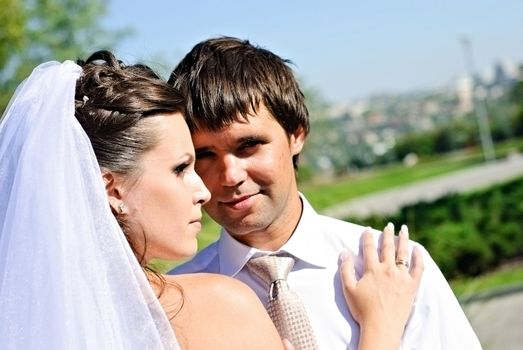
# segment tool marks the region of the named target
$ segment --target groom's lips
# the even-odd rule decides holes
[[[228,208],[235,210],[239,210],[246,209],[253,205],[255,201],[257,193],[253,193],[253,194],[238,196],[232,198],[227,200],[223,200],[218,203],[222,204]]]

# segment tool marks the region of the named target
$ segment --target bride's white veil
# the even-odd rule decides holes
[[[97,162],[89,140],[74,116],[75,83],[83,70],[70,60],[63,63],[51,62],[38,66],[17,90],[0,124],[0,348],[8,349],[179,349],[169,322],[143,273],[109,207]]]

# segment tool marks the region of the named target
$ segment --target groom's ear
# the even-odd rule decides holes
[[[118,176],[109,171],[103,171],[102,174],[102,178],[104,183],[105,189],[111,209],[116,213],[118,213],[118,208],[123,202],[122,198],[121,181]]]

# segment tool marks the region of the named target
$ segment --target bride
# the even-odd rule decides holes
[[[201,208],[209,199],[209,193],[194,170],[195,157],[189,131],[183,117],[183,99],[177,91],[159,79],[148,67],[141,65],[126,66],[107,51],[98,51],[84,61],[49,62],[38,66],[16,91],[0,123],[0,337],[3,349],[281,349],[293,349],[291,344],[283,344],[263,307],[253,292],[239,281],[220,275],[205,274],[166,276],[150,270],[147,264],[153,258],[182,259],[194,254],[197,248],[196,237],[201,227]],[[394,234],[388,226],[384,231],[384,247],[378,256],[370,234],[364,234],[365,273],[359,280],[354,273],[353,257],[345,252],[340,270],[348,304],[361,329],[360,349],[397,349],[421,276],[423,264],[417,252],[413,253],[414,267],[409,271],[394,264]],[[398,251],[406,251],[407,238],[400,234]]]

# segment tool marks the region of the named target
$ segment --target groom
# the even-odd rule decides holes
[[[189,262],[175,269],[172,273],[209,272],[232,276],[248,284],[266,305],[267,289],[247,266],[251,258],[274,252],[283,252],[295,258],[295,264],[287,279],[292,289],[296,291],[304,303],[320,349],[356,349],[358,345],[359,328],[346,307],[338,276],[338,257],[341,250],[348,249],[357,254],[363,227],[317,214],[303,195],[298,191],[295,170],[309,130],[309,118],[302,94],[288,62],[269,51],[238,39],[226,37],[206,40],[196,45],[184,58],[172,73],[170,83],[180,88],[187,98],[187,120],[191,129],[197,157],[196,169],[213,196],[204,209],[223,227],[219,240],[200,252]],[[402,349],[481,349],[478,340],[444,277],[426,251],[422,248],[425,269],[415,305],[402,340]],[[361,270],[361,257],[357,257],[356,267]]]

